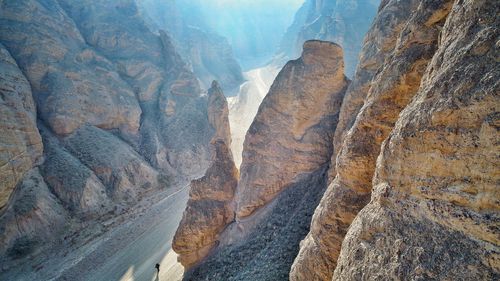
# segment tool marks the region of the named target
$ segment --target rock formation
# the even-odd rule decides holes
[[[498,3],[487,1],[456,1],[441,32],[438,49],[427,69],[415,98],[404,110],[389,137],[382,146],[373,182],[373,192],[371,201],[354,220],[344,241],[334,276],[335,280],[411,279],[430,280],[497,280],[500,276],[498,222],[499,216],[498,171],[498,120],[500,77],[498,40],[500,23],[497,15],[500,9]]]
[[[303,43],[308,40],[316,39],[334,42],[340,45],[344,49],[345,72],[348,77],[353,77],[358,61],[358,56],[362,47],[363,39],[370,26],[375,15],[380,0],[336,0],[332,1],[318,0],[307,0],[299,10],[296,15],[294,21],[287,31],[282,40],[279,51],[291,59],[299,56]]]
[[[340,102],[349,83],[343,72],[342,49],[332,42],[309,41],[304,44],[304,52],[300,59],[288,62],[275,80],[268,94],[264,99],[246,137],[243,155],[243,162],[235,200],[237,204],[236,221],[227,226],[219,237],[220,244],[202,263],[186,272],[184,280],[279,280],[287,278],[289,268],[298,250],[298,244],[308,230],[308,225],[313,211],[326,187],[326,174],[332,152],[333,135],[340,107]],[[216,215],[216,220],[221,219],[222,215]]]
[[[209,90],[209,122],[216,132],[211,142],[212,148],[212,163],[203,177],[191,182],[188,204],[174,238],[172,247],[179,255],[178,260],[187,269],[204,259],[218,243],[219,235],[225,227],[234,220],[234,194],[238,180],[238,171],[234,163],[230,149],[231,142],[228,115],[228,105],[223,93],[218,84],[214,82]]]
[[[324,157],[331,157],[333,132],[336,125],[341,101],[348,83],[343,72],[342,49],[334,43],[318,41],[309,41],[304,44],[303,56],[297,60],[288,62],[278,75],[268,94],[264,99],[245,139],[241,169],[241,177],[238,185],[237,202],[238,206],[237,216],[241,218],[251,215],[254,211],[268,203],[278,194],[289,185],[304,175],[317,170],[330,160]]]
[[[0,258],[5,267],[15,266],[15,262],[7,264],[8,259],[21,257],[41,246],[50,247],[50,242],[60,238],[68,228],[77,229],[79,224],[98,222],[110,212],[127,210],[145,195],[159,191],[173,181],[191,179],[204,173],[210,162],[209,142],[215,131],[209,126],[208,99],[202,92],[197,79],[177,52],[170,37],[164,32],[153,33],[143,20],[134,0],[112,1],[27,0],[27,1],[2,1],[0,15],[0,89],[2,100],[0,105],[2,134],[0,138],[1,153],[0,184],[0,228],[4,230],[0,236]],[[18,250],[28,244],[30,251]],[[10,226],[17,219],[22,225]],[[2,255],[19,251],[19,255]],[[59,232],[65,221],[69,224]],[[33,198],[24,204],[23,198]],[[36,243],[24,243],[35,239]]]
[[[17,64],[6,49],[0,43],[0,129],[2,133],[0,135],[0,211],[7,205],[9,199],[17,184],[23,177],[26,172],[32,169],[39,161],[41,157],[43,148],[41,138],[36,126],[36,109],[32,96],[30,84],[22,73]]]
[[[339,254],[342,240],[350,224],[359,211],[368,203],[372,187],[371,182],[375,168],[375,163],[383,140],[389,135],[401,111],[410,101],[417,91],[423,74],[436,49],[439,33],[453,1],[442,1],[421,1],[409,18],[402,18],[406,23],[399,34],[391,35],[397,37],[391,56],[387,58],[373,79],[363,105],[354,123],[345,138],[336,159],[336,176],[321,202],[312,221],[311,232],[301,245],[301,250],[291,271],[291,280],[330,280]]]

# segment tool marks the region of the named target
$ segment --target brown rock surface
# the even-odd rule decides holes
[[[209,97],[208,116],[211,126],[215,129],[216,133],[212,140],[212,163],[202,178],[192,181],[188,203],[182,219],[173,240],[172,247],[179,255],[178,260],[187,270],[205,258],[218,243],[219,236],[223,229],[234,220],[234,195],[238,180],[238,171],[234,163],[230,149],[231,142],[228,116],[228,104],[218,84],[214,81],[209,91]]]
[[[245,139],[241,169],[241,178],[238,185],[237,198],[237,216],[241,218],[251,215],[255,210],[268,203],[288,185],[294,182],[301,176],[319,169],[322,165],[328,162],[332,152],[332,135],[335,129],[341,100],[348,84],[343,72],[342,49],[334,43],[318,41],[309,41],[304,44],[304,50],[302,56],[297,60],[288,62],[277,77],[268,94],[264,99]]]
[[[359,211],[369,202],[372,186],[371,182],[375,168],[376,159],[380,152],[380,144],[389,135],[402,109],[407,105],[418,90],[423,73],[436,50],[440,31],[453,1],[440,1],[430,0],[421,2],[397,37],[397,43],[393,51],[374,78],[364,103],[352,127],[345,137],[344,141],[336,160],[336,176],[323,198],[313,217],[310,234],[301,244],[301,250],[291,270],[291,280],[331,280],[340,250],[342,240],[350,224]]]
[[[30,84],[22,73],[17,64],[6,49],[0,43],[0,145],[0,210],[6,205],[15,187],[27,171],[31,170],[37,163],[41,157],[43,148],[42,141],[36,125],[36,110],[32,95]]]
[[[378,13],[370,29],[365,37],[362,49],[359,55],[359,62],[355,74],[342,102],[342,106],[339,115],[339,119],[334,138],[334,153],[332,156],[332,162],[330,176],[332,180],[335,176],[336,158],[340,149],[346,134],[352,126],[362,106],[370,88],[372,80],[378,70],[383,64],[385,60],[393,51],[400,31],[404,28],[405,23],[417,6],[420,1],[414,0],[390,0],[381,2]]]
[[[455,3],[441,33],[439,47],[422,79],[421,87],[414,99],[403,111],[392,133],[382,146],[373,182],[374,190],[370,203],[361,211],[352,224],[345,238],[333,280],[497,280],[500,276],[500,243],[498,225],[500,211],[499,176],[499,120],[500,64],[498,43],[500,23],[498,16],[500,5],[493,1],[460,1]]]

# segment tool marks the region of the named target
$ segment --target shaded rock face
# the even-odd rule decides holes
[[[363,39],[371,24],[373,19],[376,14],[379,0],[337,0],[333,1],[315,0],[307,0],[296,14],[294,21],[285,34],[282,40],[279,52],[283,53],[292,58],[299,56],[303,43],[308,40],[316,39],[334,42],[340,45],[344,49],[345,73],[348,77],[353,77],[358,61],[358,56],[362,47]]]
[[[168,185],[168,181],[191,179],[204,173],[210,162],[209,143],[216,130],[210,126],[208,114],[208,97],[202,93],[197,79],[175,49],[168,35],[164,32],[155,33],[148,29],[133,0],[111,1],[28,0],[24,1],[3,1],[0,5],[0,70],[1,115],[0,158],[0,226],[6,229],[4,237],[6,247],[23,242],[24,233],[30,237],[38,237],[38,244],[33,246],[49,245],[48,241],[61,237],[58,223],[63,217],[78,225],[102,218],[113,209],[125,210],[144,196]],[[8,225],[22,216],[15,211],[24,204],[11,193],[22,189],[22,181],[30,181],[29,194],[44,205],[32,204],[36,210],[25,218],[34,227],[17,230]],[[36,170],[36,181],[22,177],[30,169]],[[42,140],[45,147],[42,161]],[[47,222],[54,217],[54,224]]]
[[[238,207],[236,215],[240,218],[248,216],[257,209],[267,204],[288,185],[294,182],[302,175],[313,172],[329,161],[332,151],[332,139],[336,124],[341,101],[348,83],[343,73],[342,49],[337,45],[329,42],[315,41],[309,41],[304,44],[304,50],[301,58],[287,63],[274,82],[268,94],[264,99],[254,120],[246,136],[243,152],[243,161],[241,167],[241,178],[238,186],[237,201]]]
[[[288,280],[289,269],[298,251],[298,245],[300,241],[307,233],[311,217],[327,185],[327,165],[300,179],[278,195],[260,220],[254,221],[255,224],[243,239],[236,238],[231,244],[227,245],[221,240],[221,245],[200,265],[185,273],[184,280],[189,281],[204,281],[217,280],[240,281],[265,281]],[[227,229],[221,237],[225,235],[231,229]]]
[[[12,197],[12,204],[9,204],[0,218],[0,260],[20,258],[36,251],[44,242],[54,239],[54,234],[61,230],[66,221],[66,213],[64,208],[58,204],[57,199],[49,190],[38,170],[38,168],[34,168],[26,173],[24,177],[18,185],[15,192]]]
[[[174,40],[174,45],[201,83],[202,88],[206,89],[210,88],[212,80],[218,80],[226,95],[231,95],[237,91],[239,86],[243,81],[243,77],[241,69],[233,54],[233,50],[225,38],[205,28],[197,27],[192,26],[197,19],[191,15],[187,16],[181,12],[178,6],[185,4],[172,1],[146,0],[148,1],[138,1],[143,17],[147,18],[153,30],[167,30]]]
[[[17,64],[6,49],[0,43],[0,132],[0,211],[6,206],[11,195],[18,182],[23,178],[24,174],[39,162],[42,154],[43,146],[40,135],[36,127],[36,110],[32,95],[30,84],[22,73]]]
[[[397,39],[393,50],[371,82],[371,86],[353,125],[347,134],[336,158],[336,176],[323,198],[312,221],[311,232],[301,245],[301,250],[291,271],[291,280],[331,280],[344,236],[357,213],[369,202],[372,186],[371,182],[375,169],[376,158],[379,154],[382,141],[388,136],[398,119],[399,114],[417,92],[423,75],[427,66],[435,52],[440,31],[453,1],[431,1],[421,1],[408,19],[401,19],[406,21],[404,28],[396,35]]]
[[[172,247],[179,255],[178,260],[187,270],[205,258],[218,243],[219,236],[223,229],[234,220],[234,205],[233,201],[238,179],[238,171],[234,163],[230,149],[231,144],[228,116],[228,105],[223,93],[218,84],[214,82],[209,92],[209,120],[216,133],[211,143],[212,149],[212,163],[202,178],[192,181],[187,206],[173,240]]]
[[[497,16],[500,9],[498,3],[487,1],[460,1],[455,3],[445,23],[439,43],[439,48],[426,71],[417,95],[401,114],[392,133],[382,146],[373,183],[374,191],[370,202],[355,219],[345,238],[334,276],[336,280],[410,279],[431,280],[494,280],[500,277],[498,223],[499,215],[498,172],[498,128],[499,56],[498,41],[500,22]]]

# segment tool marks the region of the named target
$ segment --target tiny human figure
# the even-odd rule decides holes
[[[157,274],[159,274],[160,268],[160,264],[157,263],[155,266],[156,270],[157,270]]]

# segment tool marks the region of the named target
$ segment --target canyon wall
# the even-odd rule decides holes
[[[354,123],[345,137],[336,158],[336,175],[324,196],[313,218],[310,233],[301,245],[301,250],[291,271],[291,280],[330,280],[339,254],[342,240],[354,217],[368,203],[372,188],[371,181],[374,173],[376,159],[380,152],[380,145],[392,130],[400,112],[407,105],[418,90],[424,72],[436,49],[439,33],[453,1],[419,1],[409,17],[401,17],[400,20],[405,22],[401,31],[390,36],[395,36],[393,50],[373,78],[362,107],[356,117]],[[390,5],[397,5],[401,7],[401,3],[393,2],[382,8],[392,10]],[[408,0],[407,4],[411,7],[412,3]],[[405,16],[393,14],[391,16]]]
[[[211,141],[212,151],[212,163],[202,178],[191,181],[189,199],[181,221],[172,242],[172,247],[179,255],[178,260],[187,270],[207,256],[212,249],[218,244],[219,235],[227,225],[234,221],[234,207],[233,200],[238,180],[238,171],[234,163],[230,149],[231,139],[228,116],[228,105],[223,93],[218,84],[214,82],[209,90],[209,108],[213,110],[209,114],[209,120],[216,133]]]
[[[363,44],[363,39],[371,24],[376,13],[379,0],[337,0],[333,1],[315,0],[306,0],[295,16],[294,21],[283,37],[278,53],[292,59],[298,57],[300,54],[303,43],[308,40],[315,39],[334,42],[340,45],[344,49],[345,72],[346,76],[353,77],[358,61],[358,56]]]
[[[240,171],[241,175],[237,195],[237,216],[241,218],[251,215],[254,211],[271,201],[277,194],[304,174],[310,173],[318,169],[330,160],[324,157],[330,157],[333,150],[332,143],[333,132],[336,126],[341,101],[348,84],[343,72],[342,49],[334,43],[317,41],[309,41],[304,44],[303,55],[297,60],[288,62],[278,75],[259,108],[258,112],[246,135],[243,151],[243,158]]]
[[[39,162],[42,155],[43,147],[41,137],[36,126],[36,108],[33,99],[30,84],[19,68],[17,64],[3,45],[0,44],[0,95],[1,99],[0,110],[0,126],[2,133],[0,137],[0,182],[0,211],[6,206],[11,195],[14,190],[17,183],[23,178],[24,174]]]
[[[275,80],[268,94],[264,99],[247,134],[244,147],[240,178],[233,201],[233,223],[225,226],[225,230],[215,236],[208,229],[200,230],[200,236],[206,237],[212,251],[205,259],[201,260],[209,250],[199,247],[202,252],[195,252],[198,264],[192,268],[190,261],[182,262],[188,266],[184,280],[279,280],[288,277],[288,270],[298,250],[298,242],[305,236],[310,218],[326,186],[327,172],[332,152],[333,134],[336,124],[341,101],[349,82],[343,73],[342,49],[332,42],[309,41],[304,44],[304,50],[300,59],[287,63]],[[187,209],[186,214],[192,213],[188,226],[181,224],[180,233],[187,233],[186,229],[200,229],[195,225],[205,225],[201,222],[195,223],[197,218],[203,217],[207,221],[223,221],[223,211],[211,212],[211,208],[192,205],[200,210]],[[216,178],[225,178],[224,171],[215,171],[220,175]],[[178,249],[182,260],[184,249]],[[213,241],[216,236],[217,242]]]
[[[169,36],[163,30],[156,33],[149,29],[133,0],[121,1],[104,1],[28,0],[24,1],[3,1],[0,5],[1,104],[2,120],[0,186],[0,256],[5,268],[15,265],[15,259],[34,253],[41,246],[50,247],[50,241],[59,241],[67,230],[125,211],[146,195],[164,191],[176,181],[183,181],[203,175],[211,161],[209,143],[215,132],[209,122],[209,99],[201,90],[198,80],[175,49]]]
[[[345,238],[334,276],[334,280],[365,280],[408,279],[435,280],[496,280],[500,277],[498,222],[499,214],[498,171],[499,135],[498,131],[499,93],[499,57],[498,40],[500,23],[498,16],[500,4],[489,1],[456,1],[443,27],[437,50],[424,75],[418,92],[411,102],[402,112],[389,138],[383,142],[375,173],[371,201],[354,220]]]

